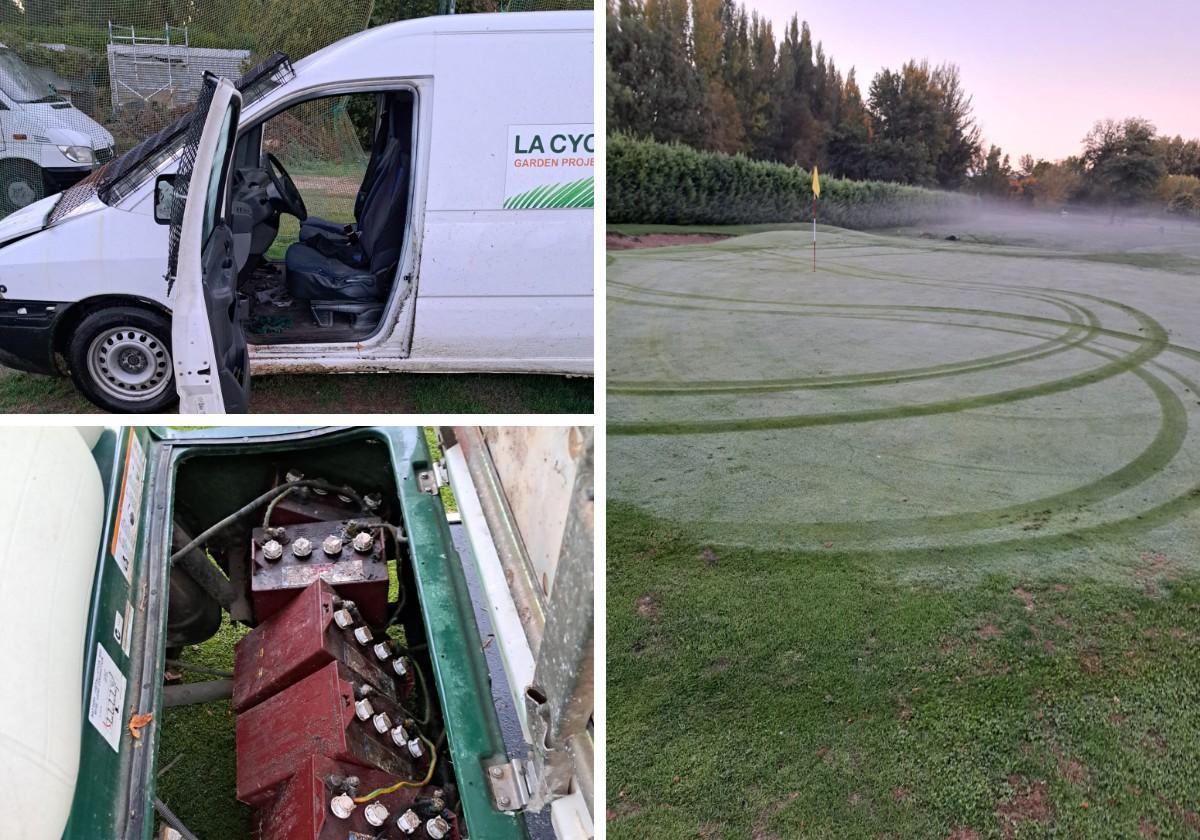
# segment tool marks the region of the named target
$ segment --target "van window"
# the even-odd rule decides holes
[[[51,92],[48,85],[36,76],[24,62],[13,52],[7,49],[0,49],[0,89],[11,99],[19,103],[58,102],[62,98]]]
[[[356,220],[355,209],[366,175],[376,129],[378,93],[357,93],[319,97],[302,101],[273,116],[263,124],[262,151],[275,155],[285,166],[303,196],[310,214],[340,224],[353,224]],[[299,239],[299,221],[288,215],[281,220],[279,235],[269,253],[270,258],[282,259],[287,247]]]

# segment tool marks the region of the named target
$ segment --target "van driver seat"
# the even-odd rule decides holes
[[[357,316],[380,309],[388,294],[403,242],[407,213],[408,161],[399,139],[392,138],[380,158],[376,181],[363,204],[361,225],[357,241],[340,242],[318,238],[291,245],[286,252],[287,286],[293,298],[309,302],[319,324],[331,325],[333,311],[348,312]]]

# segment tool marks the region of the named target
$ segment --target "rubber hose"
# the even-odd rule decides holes
[[[154,799],[154,807],[164,822],[174,829],[186,840],[199,840],[166,805],[157,795]]]
[[[171,556],[171,563],[173,564],[204,543],[210,538],[243,516],[278,496],[298,487],[314,487],[349,496],[365,510],[366,504],[357,493],[348,487],[339,487],[323,480],[305,479],[276,486],[208,528]]]

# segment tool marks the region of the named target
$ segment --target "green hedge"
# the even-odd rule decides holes
[[[609,223],[728,224],[795,222],[811,219],[812,203],[810,174],[801,168],[777,163],[752,160],[743,156],[698,151],[683,145],[668,145],[615,133],[607,137],[607,219]],[[822,177],[818,221],[855,229],[915,224],[952,218],[975,209],[979,200],[970,196],[891,183]]]

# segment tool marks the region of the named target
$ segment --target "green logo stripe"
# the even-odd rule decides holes
[[[503,205],[504,209],[594,208],[594,177],[590,176],[580,180],[563,184],[544,185],[506,199]]]

